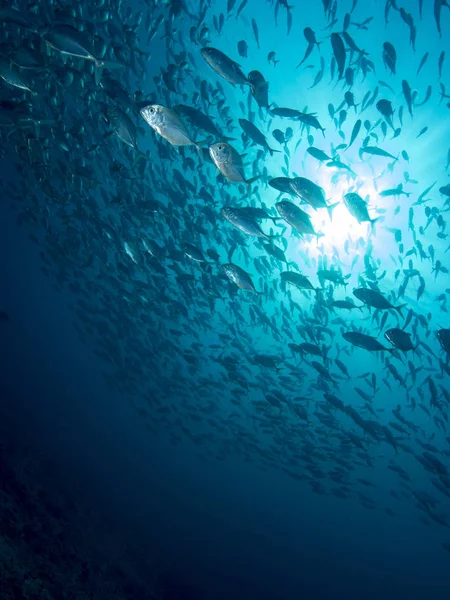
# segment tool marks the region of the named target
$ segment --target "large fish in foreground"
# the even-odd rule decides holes
[[[339,203],[339,202],[329,205],[326,203],[325,196],[325,192],[322,187],[319,186],[309,179],[302,177],[297,177],[290,181],[290,186],[294,194],[296,195],[316,210],[322,208],[326,208],[331,219],[333,210]]]
[[[209,146],[209,152],[212,160],[224,177],[231,183],[246,183],[247,185],[259,178],[257,177],[248,180],[245,179],[243,162],[241,156],[230,144],[223,142],[219,142]]]
[[[182,146],[193,145],[199,148],[199,144],[194,141],[190,136],[183,122],[175,112],[168,108],[161,105],[154,104],[143,107],[140,111],[140,114],[150,127],[170,143],[175,146]]]
[[[249,274],[241,268],[234,264],[229,263],[222,266],[226,275],[230,281],[237,285],[240,289],[258,294],[262,294],[262,292],[258,292],[255,287],[253,283]]]
[[[295,196],[296,194],[293,189],[291,185],[293,179],[286,177],[276,177],[268,181],[269,186],[278,191]]]
[[[369,288],[358,288],[353,290],[353,294],[362,302],[368,306],[372,307],[376,309],[383,310],[393,309],[397,311],[401,314],[402,309],[407,305],[404,304],[397,306],[392,305],[380,292],[373,290]]]
[[[409,333],[406,332],[399,328],[391,328],[384,333],[385,338],[396,348],[403,351],[416,350],[413,344]]]
[[[263,232],[256,220],[247,214],[238,207],[237,208],[231,207],[224,207],[221,212],[225,219],[235,227],[247,235],[262,238],[270,241],[281,236],[268,235]]]
[[[310,220],[310,216],[294,204],[286,200],[282,200],[275,205],[278,212],[283,219],[301,235],[313,235],[317,237],[322,237],[323,233],[316,233]]]

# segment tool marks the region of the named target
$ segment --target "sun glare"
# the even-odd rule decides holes
[[[351,215],[344,203],[343,196],[350,191],[356,191],[364,199],[368,196],[372,199],[377,198],[378,194],[373,185],[372,176],[358,176],[353,178],[341,177],[336,181],[335,179],[336,171],[328,169],[322,167],[315,178],[316,183],[325,190],[326,200],[329,205],[339,203],[333,210],[331,219],[327,211],[323,209],[317,210],[308,210],[315,232],[323,234],[318,245],[315,239],[309,241],[308,246],[313,253],[318,253],[318,246],[323,248],[327,252],[335,248],[339,251],[343,250],[347,239],[351,245],[361,238],[366,239],[370,235],[372,227],[370,223],[359,224],[355,217]],[[371,203],[369,199],[369,213],[373,219],[377,216],[371,208]]]

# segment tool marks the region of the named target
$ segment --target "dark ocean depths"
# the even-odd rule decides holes
[[[162,1],[13,2],[0,7],[0,122],[1,150],[0,241],[0,484],[0,595],[2,599],[159,600],[433,599],[450,598],[450,431],[449,300],[450,10],[445,0],[235,1]],[[219,142],[233,146],[233,176],[213,163],[207,146]],[[144,106],[163,105],[170,122],[160,128],[143,120]],[[301,208],[301,222],[281,218],[281,198]],[[293,186],[293,177],[303,177],[319,186],[313,199]],[[225,52],[213,70],[200,51],[206,46]],[[227,278],[226,262],[240,267],[238,286]],[[221,213],[224,205],[235,208],[235,227]],[[332,211],[314,207],[318,191],[322,204],[338,203]],[[187,114],[186,105],[209,116],[212,122]],[[261,86],[248,84],[254,70],[263,75]],[[360,212],[350,206],[348,193],[358,194]],[[357,343],[354,332],[371,336]],[[297,286],[281,280],[295,275]]]

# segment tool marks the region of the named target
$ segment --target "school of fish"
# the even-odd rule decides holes
[[[433,142],[433,131],[450,133],[450,4],[447,0],[362,2],[357,0],[321,0],[322,24],[312,28],[301,2],[283,0],[157,1],[96,0],[92,3],[28,2],[13,0],[0,10],[0,131],[4,169],[2,192],[42,258],[42,272],[72,297],[78,332],[102,360],[107,383],[130,401],[151,433],[166,431],[175,445],[188,438],[208,462],[237,456],[266,470],[280,469],[316,493],[357,500],[366,508],[401,517],[401,502],[412,501],[425,525],[442,528],[442,547],[450,553],[450,444],[449,419],[450,402],[449,245],[446,216],[450,209],[450,150]],[[414,146],[428,136],[429,155],[435,162],[427,180],[414,180]],[[417,54],[425,18],[433,25],[433,42],[422,56]],[[398,66],[401,57],[414,65],[415,80],[404,78]],[[433,105],[441,117],[424,125],[419,115]],[[319,92],[327,101],[327,113],[309,108]],[[268,11],[276,35],[261,24],[257,11]],[[379,487],[380,475],[395,479],[388,495]],[[290,102],[281,101],[283,85],[297,86]],[[397,46],[396,29],[407,33],[409,47]],[[282,36],[289,51],[265,47]],[[394,240],[397,255],[384,252],[385,239]],[[236,42],[233,31],[239,26],[246,37]],[[8,312],[1,310],[1,321],[13,326]],[[376,25],[382,37],[368,35]],[[408,230],[399,225],[406,214]],[[289,71],[290,82],[278,76]]]

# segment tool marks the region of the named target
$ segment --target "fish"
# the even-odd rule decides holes
[[[259,33],[257,24],[254,18],[252,18],[251,25],[252,23],[252,28],[256,43],[257,43],[257,47],[260,48],[259,39]]]
[[[317,49],[322,42],[317,42],[316,37],[314,31],[310,27],[306,27],[303,31],[304,36],[308,44],[307,48],[303,57],[301,61],[296,68],[298,68],[305,62],[312,52],[317,45]]]
[[[445,51],[442,51],[439,56],[438,63],[438,67],[439,79],[441,79],[442,75],[442,70],[445,58]]]
[[[315,232],[312,224],[309,215],[292,203],[286,200],[282,200],[275,205],[277,211],[282,218],[301,235],[311,235],[322,238],[323,234]]]
[[[248,49],[247,42],[244,40],[240,40],[238,43],[238,51],[239,55],[243,58],[247,58],[248,56]]]
[[[349,192],[343,196],[344,203],[351,215],[357,219],[358,223],[370,222],[372,226],[378,221],[380,217],[373,219],[369,216],[367,203],[355,192]]]
[[[412,110],[412,94],[411,89],[407,81],[406,80],[402,80],[402,90],[407,104],[408,110],[412,118],[413,115]]]
[[[398,311],[402,316],[402,309],[408,305],[404,304],[397,306],[392,305],[381,293],[375,290],[367,288],[355,288],[352,293],[362,302],[368,306],[381,310],[387,310],[392,309]]]
[[[174,453],[188,451],[209,466],[214,461],[261,473],[268,484],[287,475],[312,507],[315,494],[352,502],[375,512],[381,525],[403,513],[447,534],[437,544],[449,542],[445,500],[450,496],[449,433],[450,313],[450,144],[446,135],[450,103],[448,76],[449,0],[322,1],[308,5],[282,0],[268,2],[167,0],[140,2],[29,2],[14,0],[0,9],[2,37],[0,44],[0,157],[4,159],[1,211],[8,250],[20,266],[29,255],[28,271],[40,292],[54,288],[67,305],[68,317],[112,396],[127,399],[157,455],[165,452],[157,438],[162,431]],[[6,291],[1,298],[0,329],[20,360],[21,323],[11,308],[23,286],[6,260]],[[34,336],[45,338],[40,302],[32,304]],[[134,586],[112,572],[108,585],[120,590]],[[166,595],[168,581],[160,581],[155,594]],[[3,452],[7,473],[14,453]],[[62,340],[70,346],[72,333],[65,330]],[[170,584],[184,592],[173,572]],[[23,316],[27,297],[17,300]],[[420,588],[410,572],[411,589]]]
[[[403,190],[403,184],[400,183],[396,188],[392,188],[385,190],[379,191],[379,195],[383,197],[397,196],[404,195],[408,197],[412,194]]]
[[[382,99],[377,102],[376,107],[379,111],[384,117],[391,128],[393,128],[392,117],[394,112],[392,108],[392,105],[390,101],[385,99]]]
[[[291,185],[293,180],[287,177],[276,177],[278,178],[273,178],[268,181],[269,186],[278,191],[285,193],[290,194],[294,196],[296,194]]]
[[[195,262],[203,263],[207,262],[201,250],[192,244],[186,243],[182,246],[183,253],[189,258]]]
[[[285,271],[280,273],[280,278],[284,283],[288,283],[298,289],[315,290],[315,288],[307,277],[299,273],[295,273],[290,271]]]
[[[390,158],[397,160],[397,157],[394,156],[381,148],[374,146],[369,146],[367,145],[360,148],[360,154],[362,154],[366,153],[375,156]]]
[[[307,178],[301,177],[297,177],[291,180],[290,185],[292,192],[316,210],[322,208],[326,208],[331,219],[334,208],[339,205],[339,201],[330,205],[326,203],[324,190],[319,186]]]
[[[173,110],[182,118],[189,121],[193,126],[203,130],[212,135],[225,141],[231,141],[235,138],[224,136],[221,132],[210,118],[198,109],[190,106],[180,104],[174,106]]]
[[[346,149],[350,148],[356,140],[356,139],[359,134],[361,127],[362,123],[361,119],[358,119],[355,123],[353,128],[352,131],[350,141]]]
[[[344,74],[345,69],[346,57],[346,53],[344,44],[341,37],[338,33],[332,33],[330,38],[334,57],[338,66],[339,81],[341,80]]]
[[[264,233],[256,221],[256,220],[244,212],[240,211],[239,207],[224,207],[221,212],[225,219],[245,234],[250,236],[254,236],[268,240],[277,239],[279,236],[268,235]]]
[[[429,52],[425,52],[421,60],[418,68],[416,73],[416,77],[419,74],[426,62],[428,58],[429,54]]]
[[[274,68],[279,61],[280,63],[280,61],[276,59],[276,53],[273,51],[271,51],[268,55],[267,59],[268,59],[269,64],[273,64]]]
[[[7,24],[11,23],[18,26],[23,28],[38,32],[38,26],[30,19],[26,17],[22,14],[23,11],[17,9],[11,6],[11,7],[0,8],[0,22]]]
[[[106,62],[94,56],[89,47],[90,45],[88,40],[83,33],[79,31],[71,25],[61,23],[42,30],[41,37],[48,46],[64,55],[71,56],[93,62],[95,66],[95,81],[99,86],[104,68],[113,69],[124,69],[123,64],[111,62]]]
[[[229,144],[225,142],[218,142],[213,144],[209,148],[209,153],[214,164],[226,179],[229,183],[245,183],[249,185],[259,177],[245,179],[244,171],[244,167],[241,155]]]
[[[363,307],[355,305],[352,301],[348,300],[332,300],[331,304],[329,305],[333,308],[336,308],[348,310],[350,311],[354,309],[359,309],[361,312]]]
[[[181,118],[171,109],[162,105],[152,104],[144,107],[140,109],[140,113],[145,122],[157,133],[171,144],[175,146],[184,146],[193,145],[200,149],[200,144],[194,141],[189,134]]]
[[[7,60],[6,58],[0,57],[0,78],[4,81],[9,85],[20,90],[30,92],[32,95],[37,93],[30,87],[32,84],[27,82],[25,78],[14,65],[11,61]]]
[[[308,154],[309,154],[321,162],[323,162],[327,160],[331,160],[331,158],[323,151],[317,148],[310,146],[307,150]]]
[[[231,263],[226,263],[222,267],[228,279],[233,283],[240,289],[254,293],[258,295],[262,293],[256,290],[249,274],[240,267],[236,265]]]
[[[289,343],[288,346],[293,352],[301,355],[310,354],[316,356],[323,357],[322,351],[319,346],[308,342],[304,342],[300,344]],[[302,276],[296,280],[295,278],[290,281],[288,276],[286,280],[290,284],[295,285],[293,282],[297,281],[302,282]],[[312,287],[308,287],[304,288],[304,286],[300,284],[300,289],[313,289]],[[294,275],[299,275],[297,274],[291,274]]]
[[[403,351],[416,350],[412,343],[410,334],[401,329],[397,328],[391,328],[384,333],[384,337],[396,348]]]
[[[397,57],[395,47],[389,42],[383,42],[383,52],[382,56],[385,67],[389,70],[391,74],[396,75],[396,61]]]
[[[122,141],[136,150],[139,150],[137,144],[137,132],[136,127],[128,115],[116,106],[105,106],[102,109],[102,114],[105,119],[111,126],[116,134]]]
[[[441,346],[444,351],[445,352],[450,355],[450,329],[443,328],[439,330],[438,331],[436,335]]]
[[[250,121],[246,119],[239,119],[239,124],[243,130],[254,143],[260,145],[264,148],[269,151],[270,155],[273,155],[274,152],[280,152],[279,150],[275,150],[269,147],[267,140],[263,133]]]
[[[201,56],[214,71],[228,82],[234,85],[250,85],[250,83],[238,64],[221,51],[212,47],[203,47],[200,51]]]
[[[353,345],[357,347],[365,349],[372,352],[383,351],[389,351],[389,349],[380,344],[377,339],[372,336],[358,332],[354,331],[347,331],[342,334],[343,338],[348,342]]]
[[[268,94],[269,86],[263,75],[257,70],[251,70],[248,75],[248,83],[250,86],[251,92],[257,103],[261,108],[269,108]]]

